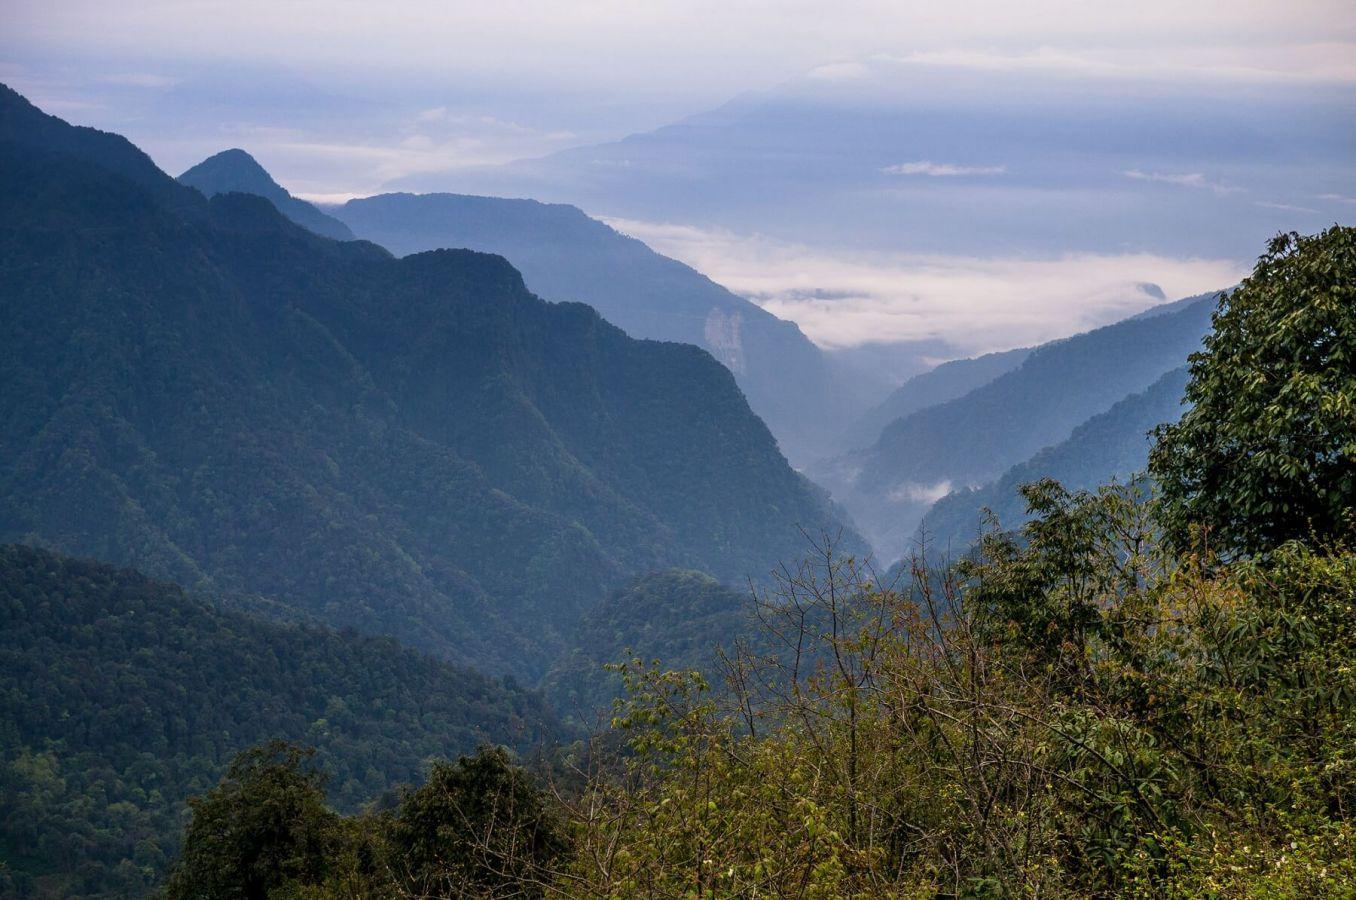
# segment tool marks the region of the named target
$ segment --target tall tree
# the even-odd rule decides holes
[[[194,815],[186,835],[183,852],[170,878],[167,893],[169,900],[262,899],[284,886],[317,882],[330,862],[340,818],[325,805],[322,774],[304,765],[311,752],[285,742],[275,741],[240,753],[220,785],[203,797],[189,801]]]
[[[1356,526],[1356,279],[1356,228],[1335,226],[1318,235],[1282,234],[1273,239],[1250,277],[1221,301],[1203,351],[1192,355],[1186,399],[1192,406],[1179,423],[1159,428],[1149,467],[1162,489],[1161,518],[1178,544],[1189,543],[1194,528],[1203,529],[1211,547],[1230,555],[1263,553],[1290,539],[1349,537]]]

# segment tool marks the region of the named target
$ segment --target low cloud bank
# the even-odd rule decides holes
[[[1111,323],[1161,302],[1229,286],[1246,274],[1247,265],[1237,260],[1169,257],[1151,254],[1072,254],[1043,258],[853,253],[812,248],[760,236],[675,224],[612,219],[609,224],[688,264],[778,316],[796,322],[813,341],[827,348],[853,347],[868,343],[941,340],[969,354],[1033,345]]]

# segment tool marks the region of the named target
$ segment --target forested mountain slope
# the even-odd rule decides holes
[[[186,798],[211,788],[234,753],[261,741],[284,738],[316,746],[334,801],[351,810],[402,783],[421,781],[426,759],[472,751],[480,742],[504,743],[524,751],[561,735],[554,717],[539,696],[404,648],[389,639],[277,624],[207,606],[172,585],[147,579],[139,573],[13,545],[0,547],[0,862],[0,894],[142,896],[176,850],[184,823]]]
[[[177,180],[181,183],[197,189],[209,197],[219,193],[239,192],[264,196],[286,217],[309,230],[321,235],[339,240],[354,240],[355,236],[344,223],[322,212],[312,204],[294,197],[277,183],[248,153],[239,149],[228,149],[207,159],[181,174]]]
[[[622,694],[622,679],[616,673],[603,670],[606,664],[625,662],[631,654],[647,662],[658,659],[668,668],[694,668],[713,678],[718,648],[731,647],[734,640],[749,635],[753,618],[753,598],[748,590],[728,587],[701,572],[672,570],[647,574],[609,595],[604,601],[583,617],[567,638],[571,649],[562,655],[544,681],[547,695],[562,716],[591,727],[612,710],[612,700]]]
[[[1018,367],[954,400],[921,409],[887,425],[874,446],[822,465],[816,474],[850,511],[884,556],[901,555],[925,511],[936,501],[953,490],[985,484],[1042,449],[1062,441],[1078,425],[1131,394],[1142,391],[1166,373],[1185,364],[1189,354],[1200,347],[1216,303],[1211,294],[1172,312],[1134,318],[1038,347]]]
[[[1018,348],[964,359],[951,360],[910,378],[889,394],[884,401],[866,412],[848,430],[842,446],[852,449],[866,448],[874,444],[885,426],[922,409],[960,397],[1018,367],[1031,354],[1031,348]]]
[[[1018,490],[1021,485],[1052,477],[1071,490],[1087,490],[1116,479],[1122,482],[1144,469],[1152,442],[1151,431],[1159,425],[1179,420],[1183,411],[1182,400],[1187,380],[1186,367],[1171,370],[1143,392],[1133,394],[1075,428],[1068,438],[1006,471],[999,479],[981,487],[957,491],[939,500],[924,516],[921,527],[930,544],[957,554],[969,546],[979,536],[983,508],[991,510],[1003,530],[1016,530],[1029,520],[1026,504]]]
[[[663,256],[574,207],[526,200],[444,194],[388,194],[353,200],[332,211],[356,233],[401,255],[439,248],[466,248],[503,255],[522,272],[528,288],[548,300],[586,302],[633,337],[690,343],[706,349],[733,372],[754,411],[764,419],[789,457],[799,463],[838,447],[836,434],[857,407],[857,390],[829,366],[820,351],[792,322],[781,320],[717,284],[685,264]]]
[[[583,304],[549,304],[532,295],[502,257],[446,250],[397,259],[370,243],[329,241],[293,225],[265,200],[233,192],[210,199],[171,180],[125,140],[48,118],[7,88],[0,98],[0,420],[0,539],[36,543],[134,566],[198,589],[258,594],[301,607],[329,623],[392,636],[451,658],[536,677],[560,647],[559,632],[628,575],[673,565],[698,569],[739,581],[802,552],[801,531],[839,527],[820,492],[790,468],[726,369],[697,347],[632,340]]]

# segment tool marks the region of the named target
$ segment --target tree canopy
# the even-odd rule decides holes
[[[1185,400],[1193,406],[1178,423],[1161,428],[1149,466],[1162,491],[1161,519],[1178,544],[1185,544],[1193,527],[1203,530],[1210,546],[1227,553],[1254,554],[1271,550],[1287,540],[1351,536],[1356,519],[1356,228],[1335,226],[1318,235],[1281,234],[1271,242],[1251,276],[1221,300],[1203,350],[1192,356]]]

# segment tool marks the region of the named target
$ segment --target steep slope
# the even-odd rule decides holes
[[[892,392],[884,401],[864,414],[848,430],[843,445],[852,449],[869,447],[878,439],[883,428],[890,423],[925,408],[960,397],[1017,367],[1031,354],[1031,348],[1019,348],[1011,350],[985,354],[979,357],[949,361],[909,379]]]
[[[1123,480],[1144,469],[1152,442],[1150,432],[1160,424],[1176,421],[1183,413],[1182,400],[1187,380],[1187,369],[1183,367],[1168,372],[1142,393],[1133,394],[1075,428],[1068,438],[1006,471],[999,479],[982,487],[960,490],[941,499],[924,516],[921,527],[932,545],[957,552],[965,549],[979,533],[983,508],[991,510],[1003,529],[1016,529],[1027,521],[1025,504],[1018,492],[1021,485],[1047,477],[1056,479],[1072,490],[1091,489],[1114,478]]]
[[[283,188],[244,150],[230,148],[207,159],[181,174],[177,180],[181,183],[197,189],[209,198],[220,193],[239,192],[266,197],[288,219],[317,234],[339,240],[356,240],[355,236],[345,224],[321,211],[311,204],[294,197]]]
[[[581,619],[568,639],[572,650],[562,656],[545,679],[545,692],[561,715],[590,727],[611,708],[611,701],[621,693],[621,676],[604,670],[605,664],[624,662],[631,653],[647,662],[657,659],[668,669],[696,669],[712,675],[719,646],[729,647],[735,638],[749,634],[751,619],[751,599],[748,591],[728,587],[700,572],[672,570],[646,574],[613,593]]]
[[[392,641],[314,628],[279,625],[209,607],[172,586],[129,571],[13,545],[0,548],[0,749],[0,894],[19,896],[144,896],[178,846],[187,796],[210,789],[234,752],[278,737],[314,745],[334,800],[349,810],[403,783],[419,781],[428,757],[453,757],[489,740],[524,750],[561,733],[540,697],[401,647]]]
[[[854,410],[852,385],[842,385],[817,348],[790,322],[784,321],[724,289],[696,271],[591,218],[573,206],[450,194],[389,194],[350,201],[333,212],[357,234],[402,255],[439,248],[466,248],[503,255],[522,272],[528,288],[548,300],[585,302],[634,337],[695,344],[707,350],[733,372],[754,411],[764,419],[791,460],[801,463],[834,447],[835,432]]]
[[[798,527],[837,528],[822,494],[789,467],[725,369],[697,347],[632,340],[582,304],[549,304],[532,295],[504,259],[466,251],[425,253],[398,260],[367,242],[335,243],[296,227],[264,200],[235,192],[206,199],[167,178],[121,138],[67,127],[9,93],[0,106],[0,249],[0,537],[130,564],[199,589],[258,594],[301,607],[329,623],[389,635],[454,659],[536,677],[559,647],[559,631],[628,575],[668,566],[694,567],[731,581],[758,575],[803,549]],[[140,165],[135,182],[104,166],[108,158]]]
[[[1188,355],[1200,346],[1216,303],[1209,295],[1173,312],[1129,320],[1036,348],[1019,367],[954,400],[919,410],[888,425],[872,447],[825,464],[817,474],[839,501],[844,503],[884,557],[895,558],[903,552],[927,508],[955,489],[985,484],[1042,449],[1064,440],[1076,426],[1130,394],[1142,391],[1170,370],[1185,364]]]

